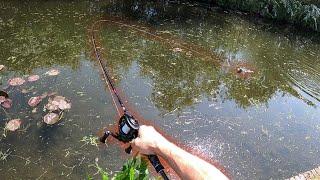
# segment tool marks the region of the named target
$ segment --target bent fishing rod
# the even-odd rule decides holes
[[[138,137],[139,126],[138,122],[129,112],[118,93],[109,73],[107,68],[103,65],[102,60],[101,53],[99,49],[96,44],[96,39],[94,31],[94,27],[98,21],[92,25],[91,32],[92,32],[91,37],[95,55],[98,62],[100,66],[107,85],[112,97],[114,105],[120,117],[118,124],[118,132],[114,133],[110,131],[105,131],[103,136],[99,139],[103,143],[105,143],[107,138],[111,135],[111,136],[120,141],[126,143],[127,143]],[[147,155],[149,160],[155,169],[157,173],[161,175],[164,180],[169,180],[165,172],[164,173],[164,168],[159,159],[157,155]],[[124,151],[129,154],[131,153],[132,149],[131,145]],[[116,101],[118,103],[122,110],[118,107]]]

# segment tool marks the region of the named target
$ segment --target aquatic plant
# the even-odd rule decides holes
[[[147,166],[147,162],[139,156],[138,156],[127,160],[127,161],[123,166],[121,171],[120,171],[114,175],[111,179],[116,180],[135,180],[133,179],[146,180],[151,178]],[[97,169],[99,174],[101,175],[101,179],[104,180],[108,180],[109,178],[109,174],[99,166],[97,162],[96,161],[95,165],[90,165]],[[93,177],[89,175],[87,179],[89,180],[93,180]]]
[[[84,146],[90,144],[90,145],[98,147],[98,142],[97,144],[98,138],[96,136],[90,135],[88,136],[84,136],[80,141],[85,143],[81,146]]]
[[[8,156],[13,152],[9,150],[11,149],[7,149],[7,151],[2,152],[4,151],[0,151],[0,160],[2,161],[6,160]]]
[[[295,0],[261,0],[263,1],[255,0],[217,0],[216,5],[224,8],[238,10],[253,13],[259,14],[260,16],[272,19],[279,21],[283,21],[306,27],[314,30],[319,32],[320,14],[320,8],[313,4],[304,4],[303,2]]]

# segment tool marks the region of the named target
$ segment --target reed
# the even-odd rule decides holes
[[[313,4],[308,1],[286,0],[216,0],[215,4],[223,8],[243,11],[260,15],[260,16],[282,22],[286,22],[312,29],[315,31],[320,32],[320,8]]]

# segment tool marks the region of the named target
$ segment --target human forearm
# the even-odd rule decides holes
[[[215,167],[209,163],[189,153],[170,142],[165,139],[162,139],[162,140],[158,142],[156,147],[154,151],[160,156],[166,160],[169,164],[176,172],[179,176],[180,178],[185,179],[229,179]]]
[[[149,155],[151,154],[155,154],[160,156],[167,161],[174,171],[178,174],[181,179],[186,179],[190,180],[197,179],[195,180],[204,179],[229,179],[213,165],[189,153],[170,142],[166,139],[151,126],[141,126],[139,132],[139,137],[135,139],[131,142],[133,147],[138,149],[141,153]]]

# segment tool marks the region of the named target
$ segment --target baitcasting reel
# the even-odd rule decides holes
[[[116,134],[109,131],[106,131],[102,137],[100,138],[100,142],[105,143],[106,140],[109,136],[110,135],[120,141],[126,143],[130,142],[138,136],[139,125],[137,121],[130,115],[126,113],[119,119],[118,130],[120,132],[116,133]],[[124,150],[129,154],[131,153],[131,146],[129,146],[129,147]]]
[[[113,133],[109,131],[105,131],[104,135],[100,138],[100,142],[105,143],[106,140],[109,136],[110,135],[120,141],[126,143],[127,143],[138,137],[139,126],[138,122],[134,119],[134,117],[126,113],[124,113],[124,115],[120,118],[118,126],[118,133]],[[147,157],[155,169],[157,173],[158,173],[162,176],[164,180],[169,180],[164,171],[164,168],[159,159],[156,155],[148,155]],[[129,154],[131,153],[132,149],[131,144],[129,147],[125,149],[125,152]]]

